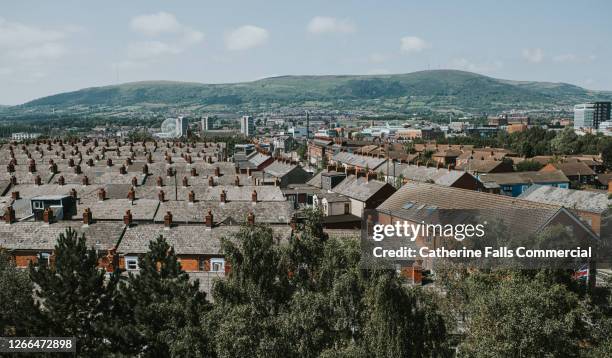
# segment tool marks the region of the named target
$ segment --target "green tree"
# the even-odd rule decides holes
[[[605,146],[601,152],[601,156],[602,158],[603,164],[607,169],[612,171],[612,141]]]
[[[578,137],[574,132],[573,128],[568,127],[559,133],[550,141],[551,149],[554,154],[568,155],[569,154],[578,154],[576,143]]]
[[[32,294],[33,290],[33,286],[27,272],[17,268],[9,255],[0,249],[0,336],[24,336],[35,335],[39,325],[37,321],[38,313]]]
[[[499,277],[495,280],[477,281],[473,283],[471,298],[466,326],[466,338],[459,348],[463,355],[471,357],[507,357],[578,356],[581,342],[587,331],[583,319],[584,311],[579,304],[579,298],[577,294],[570,291],[562,284],[554,283],[539,276],[529,277],[519,274],[511,274]]]
[[[69,228],[59,236],[54,251],[54,262],[50,265],[38,264],[30,266],[30,276],[35,286],[35,297],[41,301],[40,315],[44,323],[41,334],[46,336],[65,337],[76,337],[77,343],[77,353],[81,356],[99,356],[108,351],[109,344],[105,337],[106,324],[107,320],[112,320],[111,311],[112,298],[119,279],[118,274],[111,274],[109,280],[105,278],[106,271],[98,267],[98,256],[93,248],[88,249],[84,235],[79,236],[75,231]]]
[[[516,171],[520,172],[527,171],[536,171],[540,170],[543,166],[542,164],[536,161],[530,160],[525,160],[515,165],[517,166],[515,166]]]
[[[159,236],[156,240],[150,242],[149,251],[139,259],[139,273],[129,275],[128,281],[121,285],[120,303],[128,308],[123,321],[124,329],[129,332],[122,342],[124,352],[151,357],[172,356],[209,356],[214,353],[208,337],[203,313],[209,310],[209,304],[206,300],[205,293],[200,291],[198,280],[191,282],[187,273],[183,271],[173,249],[163,237]]]

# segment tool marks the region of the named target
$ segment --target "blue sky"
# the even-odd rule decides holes
[[[21,0],[2,3],[0,10],[0,104],[16,104],[47,95],[81,88],[144,80],[175,80],[211,83],[248,81],[270,76],[294,74],[361,74],[404,73],[427,69],[450,68],[467,70],[499,78],[573,83],[587,88],[612,90],[612,1],[518,1],[365,1],[275,1],[155,1],[37,1]]]

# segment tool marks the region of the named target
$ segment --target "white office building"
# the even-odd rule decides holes
[[[298,139],[302,139],[306,138],[307,134],[307,128],[305,127],[293,127],[288,129],[288,134],[292,136],[293,138]]]
[[[214,129],[214,117],[204,116],[201,121],[201,125],[202,131],[209,131]]]
[[[17,141],[29,140],[30,139],[35,139],[41,136],[41,134],[39,133],[30,133],[20,132],[18,133],[12,133],[12,140]]]
[[[246,136],[251,136],[255,134],[255,122],[253,117],[251,116],[242,116],[240,124],[241,124],[240,129],[241,134],[245,135]]]
[[[595,107],[593,103],[587,103],[583,104],[579,104],[574,106],[574,129],[587,129],[596,128],[596,123],[594,123],[595,113]]]

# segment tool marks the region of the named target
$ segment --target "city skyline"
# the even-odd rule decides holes
[[[15,105],[40,97],[83,88],[146,80],[168,80],[213,83],[241,82],[282,75],[321,75],[405,73],[430,69],[458,69],[510,80],[565,82],[596,90],[612,90],[612,75],[605,70],[612,51],[600,45],[610,37],[612,29],[606,16],[612,6],[604,1],[589,2],[589,27],[572,27],[577,12],[586,10],[583,5],[566,2],[518,2],[501,6],[473,0],[459,8],[437,4],[391,1],[383,5],[372,2],[358,3],[342,1],[333,3],[289,4],[274,1],[258,4],[233,1],[213,5],[208,2],[185,2],[174,4],[157,1],[121,3],[77,5],[74,1],[53,2],[27,1],[6,6],[0,16],[0,82],[0,105]]]

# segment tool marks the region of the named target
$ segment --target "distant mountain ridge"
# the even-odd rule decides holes
[[[159,81],[149,81],[90,88],[48,96],[8,108],[10,112],[21,112],[69,111],[90,113],[155,112],[179,109],[188,113],[270,111],[292,108],[311,108],[390,113],[409,113],[421,110],[455,110],[473,113],[514,109],[541,109],[568,106],[579,102],[612,98],[611,92],[591,91],[571,84],[540,82],[502,80],[464,71],[450,70],[432,70],[403,74],[379,75],[301,76],[278,76],[250,82],[223,84],[207,84],[187,82]]]

